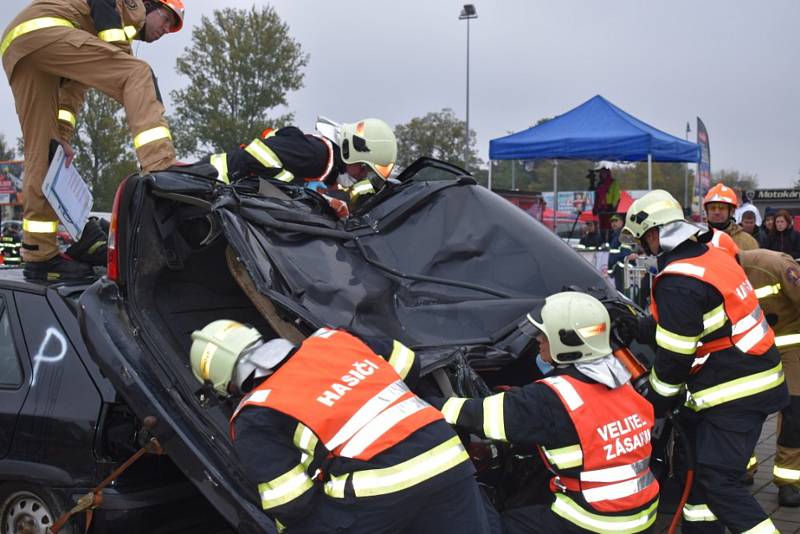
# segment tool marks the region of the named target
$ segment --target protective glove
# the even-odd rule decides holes
[[[611,334],[615,342],[622,346],[627,347],[636,339],[639,328],[637,316],[625,313],[615,318],[611,325]]]
[[[346,219],[349,215],[349,209],[346,202],[339,199],[334,198],[327,195],[322,195],[328,202],[330,206],[335,212],[337,216],[341,219]]]

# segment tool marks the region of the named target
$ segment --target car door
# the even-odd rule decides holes
[[[6,457],[11,443],[19,413],[29,390],[29,383],[30,370],[24,366],[25,359],[20,357],[24,352],[24,342],[11,291],[0,290],[0,457]]]

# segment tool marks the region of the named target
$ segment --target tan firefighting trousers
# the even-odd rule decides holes
[[[792,485],[800,488],[800,347],[782,351],[781,356],[786,380],[791,398],[791,404],[779,414],[778,427],[778,441],[773,473],[774,482],[778,485]]]
[[[45,261],[58,254],[54,225],[57,217],[42,193],[42,184],[48,168],[48,150],[51,139],[58,139],[59,85],[62,79],[69,79],[99,90],[117,101],[124,107],[134,139],[137,156],[143,171],[148,172],[167,168],[176,162],[175,152],[164,117],[164,107],[158,99],[154,79],[149,65],[115,46],[79,30],[68,28],[46,28],[40,32],[63,32],[62,38],[25,56],[15,66],[10,81],[24,140],[25,173],[23,186],[24,200],[24,219],[34,226],[25,231],[23,237],[23,260],[28,261]]]

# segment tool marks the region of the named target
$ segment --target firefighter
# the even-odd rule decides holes
[[[306,134],[294,126],[267,131],[247,145],[232,151],[210,156],[209,161],[217,170],[218,179],[226,183],[254,174],[298,185],[305,185],[310,182],[323,181],[327,187],[340,187],[346,191],[348,204],[352,210],[369,195],[374,194],[391,175],[396,160],[397,144],[394,134],[388,124],[379,119],[369,118],[352,123],[338,124],[320,117],[317,124],[318,131],[313,134]],[[348,208],[332,203],[340,216],[346,215]]]
[[[521,388],[479,399],[429,399],[436,405],[441,405],[446,421],[486,438],[523,445],[537,445],[542,458],[553,474],[549,485],[555,499],[551,505],[536,505],[506,511],[501,518],[508,534],[520,533],[647,532],[657,516],[659,486],[649,468],[651,430],[654,423],[653,407],[630,386],[630,373],[611,353],[609,315],[603,304],[593,297],[579,292],[563,292],[548,297],[540,310],[531,312],[526,318],[538,331],[537,339],[541,358],[556,367],[545,378]]]
[[[282,338],[265,342],[255,329],[221,319],[192,334],[191,363],[195,376],[202,382],[210,382],[220,395],[245,394],[231,419],[231,435],[239,459],[258,488],[263,509],[290,533],[440,533],[445,532],[488,533],[487,517],[467,452],[440,412],[411,392],[409,387],[419,376],[419,363],[413,351],[398,342],[357,337],[342,330],[321,329],[297,346]]]
[[[790,394],[790,405],[781,411],[776,454],[773,471],[773,480],[779,489],[779,505],[795,507],[800,506],[800,268],[795,260],[785,254],[765,249],[753,250],[740,253],[740,260],[763,310],[775,333],[775,344],[779,349]]]
[[[759,244],[754,237],[743,230],[734,220],[734,215],[739,203],[735,191],[721,183],[719,183],[709,189],[703,200],[703,206],[706,213],[706,219],[711,227],[729,234],[740,250],[750,250],[759,248]]]
[[[766,416],[785,407],[788,397],[780,355],[774,345],[774,336],[751,285],[731,251],[709,244],[714,234],[705,228],[684,220],[680,204],[667,191],[655,190],[635,201],[627,212],[624,234],[641,245],[646,254],[658,257],[658,273],[653,282],[650,322],[642,322],[637,338],[641,341],[653,339],[658,351],[649,378],[651,400],[659,417],[680,404],[680,417],[693,448],[696,470],[693,488],[683,512],[683,532],[723,532],[725,526],[733,532],[777,532],[770,519],[744,485],[745,468],[753,452]],[[623,341],[632,338],[621,324],[617,331]]]
[[[26,262],[24,276],[33,279],[74,279],[91,275],[90,257],[67,258],[59,255],[56,240],[58,218],[42,193],[42,184],[48,168],[48,154],[51,141],[61,143],[70,164],[73,154],[69,140],[86,90],[94,87],[124,105],[138,158],[144,172],[168,168],[175,163],[175,153],[164,116],[164,109],[153,73],[148,64],[132,55],[131,42],[136,39],[153,42],[168,32],[176,32],[182,28],[184,12],[182,0],[36,0],[22,10],[6,29],[0,47],[4,68],[13,93],[24,140],[25,172],[23,187],[25,203],[23,217],[23,258]]]

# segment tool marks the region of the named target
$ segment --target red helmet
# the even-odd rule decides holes
[[[177,21],[176,25],[171,28],[169,32],[173,33],[177,32],[182,29],[183,25],[185,10],[184,5],[182,0],[157,0],[157,3],[171,11],[176,17]]]
[[[719,183],[709,189],[709,190],[705,196],[703,202],[704,209],[709,203],[716,202],[732,205],[734,209],[738,207],[739,203],[735,191],[721,183]]]

